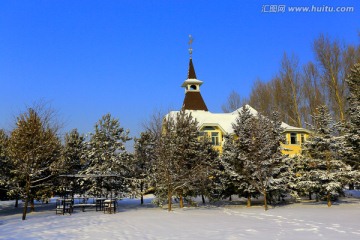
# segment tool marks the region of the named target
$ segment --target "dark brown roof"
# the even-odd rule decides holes
[[[201,110],[208,111],[207,107],[200,93],[201,92],[195,92],[189,91],[187,92],[186,92],[183,104],[182,109],[189,110]]]
[[[192,61],[191,57],[189,63],[188,75],[188,79],[197,79],[194,67]]]

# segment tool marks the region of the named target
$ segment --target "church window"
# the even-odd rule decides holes
[[[304,134],[301,134],[301,143],[302,145],[305,141],[305,137]]]
[[[212,132],[211,135],[212,144],[216,146],[217,146],[221,145],[219,143],[219,133],[217,132]]]
[[[290,136],[290,144],[297,144],[297,134],[295,133],[291,133]]]

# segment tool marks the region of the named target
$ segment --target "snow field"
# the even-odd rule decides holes
[[[143,239],[261,239],[360,239],[360,203],[359,199],[348,198],[340,204],[334,204],[330,209],[325,204],[301,203],[272,208],[265,212],[261,206],[255,206],[247,209],[244,205],[217,206],[202,206],[195,208],[186,208],[182,209],[176,208],[171,212],[153,206],[150,202],[152,198],[147,198],[144,206],[139,206],[139,199],[125,199],[119,202],[118,212],[114,214],[106,214],[89,210],[85,212],[76,211],[71,215],[56,215],[52,209],[45,209],[35,213],[28,214],[28,220],[22,222],[20,213],[1,215],[7,207],[0,208],[0,239]]]

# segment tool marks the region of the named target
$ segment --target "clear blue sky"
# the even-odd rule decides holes
[[[132,0],[97,1],[37,0],[20,1],[14,0],[0,0],[0,128],[11,130],[15,116],[27,106],[40,99],[50,101],[53,107],[59,111],[61,119],[65,122],[64,132],[77,127],[82,134],[92,131],[95,123],[101,116],[109,112],[115,117],[120,119],[121,125],[130,131],[130,136],[138,136],[141,131],[141,123],[149,117],[154,109],[180,110],[185,91],[180,87],[186,77],[189,57],[188,52],[188,35],[192,34],[195,40],[193,46],[193,59],[198,79],[205,81],[201,88],[203,97],[210,111],[218,113],[232,90],[239,92],[243,96],[248,96],[253,82],[258,78],[268,80],[275,75],[279,68],[281,58],[284,52],[295,53],[302,63],[315,59],[312,52],[312,41],[322,33],[337,38],[347,43],[356,44],[360,43],[360,2],[356,0],[314,0],[310,1],[290,0],[203,1],[175,0]],[[354,6],[354,13],[292,13],[287,10],[283,13],[274,13],[262,12],[262,9],[269,10],[267,5],[280,5],[291,6]]]

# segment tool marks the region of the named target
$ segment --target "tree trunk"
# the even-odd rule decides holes
[[[312,192],[309,192],[309,196],[308,194],[309,197],[309,200],[312,200]]]
[[[202,197],[202,203],[205,204],[206,202],[205,203],[205,198],[203,194],[201,195]]]
[[[327,192],[327,203],[328,207],[331,207],[332,205],[331,200],[331,196],[330,192]]]
[[[267,193],[265,189],[263,190],[264,198],[264,208],[266,212],[268,210],[267,199]]]
[[[143,191],[144,185],[143,187],[144,183],[142,181],[140,185],[141,195],[141,204],[142,206],[144,202],[143,197]]]
[[[229,198],[229,201],[232,201],[232,196],[230,194]]]
[[[26,220],[27,209],[29,200],[30,190],[30,178],[28,175],[26,183],[26,189],[25,202],[23,210],[22,220]]]
[[[354,190],[355,189],[355,185],[354,182],[350,182],[352,183],[349,183],[349,190]]]
[[[169,189],[168,194],[168,211],[170,212],[172,209],[172,193]]]
[[[184,206],[183,198],[182,194],[182,190],[179,194],[179,200],[180,208],[183,208]]]
[[[247,199],[247,207],[251,207],[251,196],[252,195],[248,194]]]
[[[330,172],[330,167],[331,169],[330,160],[330,154],[329,150],[326,154],[327,166],[327,173],[329,176]],[[331,194],[329,190],[327,193],[327,203],[328,207],[331,207]]]

